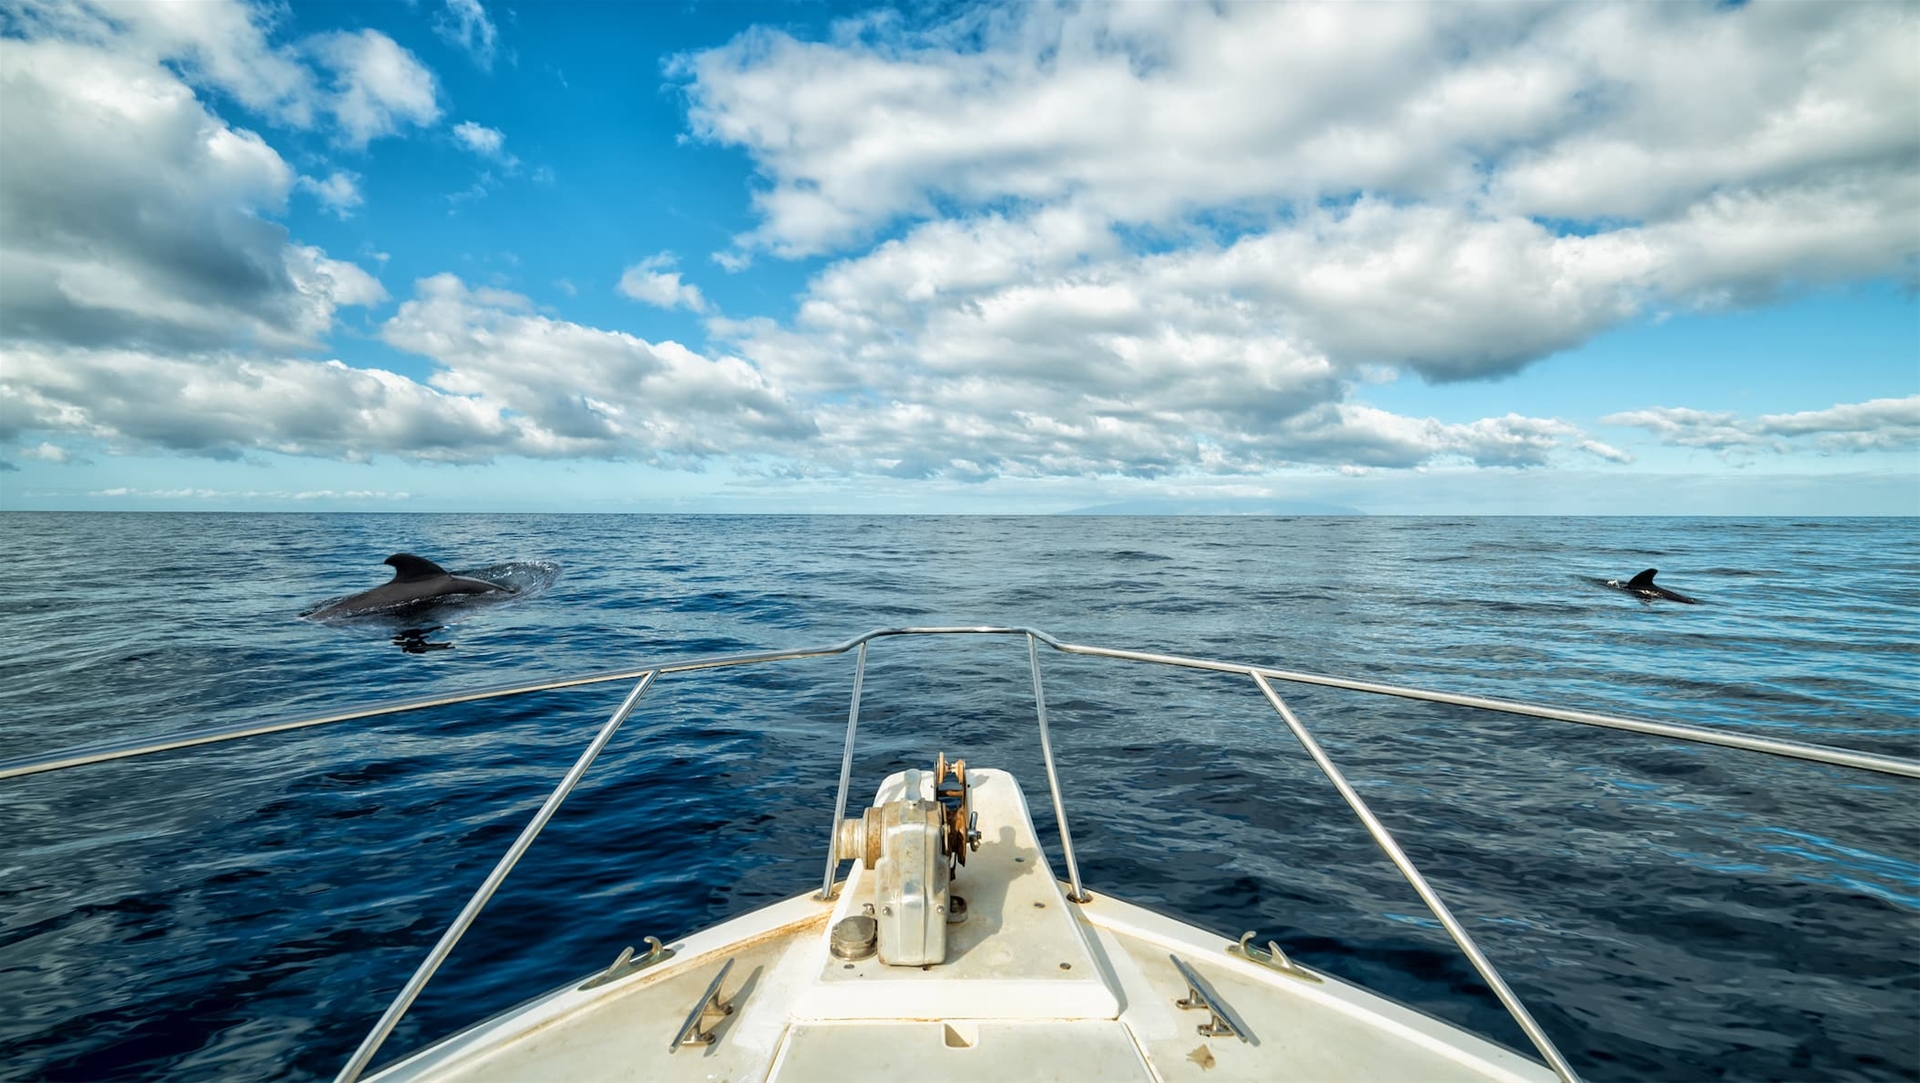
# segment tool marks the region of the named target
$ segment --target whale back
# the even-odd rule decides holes
[[[393,583],[409,583],[450,575],[442,567],[427,559],[407,553],[398,553],[390,556],[383,562],[395,568]]]
[[[1629,589],[1642,590],[1650,590],[1654,589],[1653,579],[1657,573],[1657,569],[1649,568],[1635,575],[1627,584]]]

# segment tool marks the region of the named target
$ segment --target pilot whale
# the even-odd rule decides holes
[[[1656,585],[1653,581],[1658,569],[1649,568],[1639,573],[1623,584],[1618,580],[1606,580],[1605,585],[1631,593],[1648,600],[1667,600],[1687,604],[1698,604],[1698,600]]]
[[[406,552],[388,556],[383,563],[395,568],[394,578],[386,584],[342,599],[307,614],[311,618],[321,619],[379,611],[451,596],[498,592],[515,593],[512,589],[484,580],[452,574],[430,560]]]

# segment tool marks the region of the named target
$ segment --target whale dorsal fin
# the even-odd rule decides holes
[[[394,582],[409,582],[449,575],[444,569],[430,560],[407,553],[398,553],[389,556],[383,563],[396,568]]]
[[[1635,575],[1627,584],[1629,589],[1653,589],[1653,580],[1658,570],[1650,568]]]

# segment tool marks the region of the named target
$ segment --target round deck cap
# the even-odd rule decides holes
[[[861,915],[844,918],[834,926],[830,938],[830,949],[834,957],[849,960],[864,959],[876,951],[877,923],[873,917]]]

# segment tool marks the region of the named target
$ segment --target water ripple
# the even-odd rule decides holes
[[[1071,519],[791,517],[38,515],[0,514],[0,756],[356,703],[730,651],[835,641],[871,626],[911,623],[1030,623],[1075,641],[1195,653],[1914,755],[1920,752],[1920,535],[1910,521],[1599,519]],[[1312,687],[1280,688],[1589,1079],[1913,1079],[1919,1076],[1920,824],[1911,783],[1620,734]],[[332,1074],[621,695],[604,687],[476,703],[0,784],[0,1078],[322,1078]],[[1245,679],[1052,656],[1044,663],[1066,802],[1087,881],[1230,935],[1255,927],[1307,961],[1501,1041],[1525,1040]],[[852,669],[843,657],[662,679],[446,965],[388,1047],[400,1052],[599,966],[644,934],[676,936],[817,883],[821,819],[834,790]],[[944,748],[1021,775],[1044,837],[1051,834],[1022,643],[888,640],[872,648],[855,771],[860,790]],[[506,603],[454,605],[419,623],[321,626],[295,616],[400,549],[527,588]],[[1657,562],[1663,582],[1708,604],[1650,604],[1582,581],[1625,577]]]

